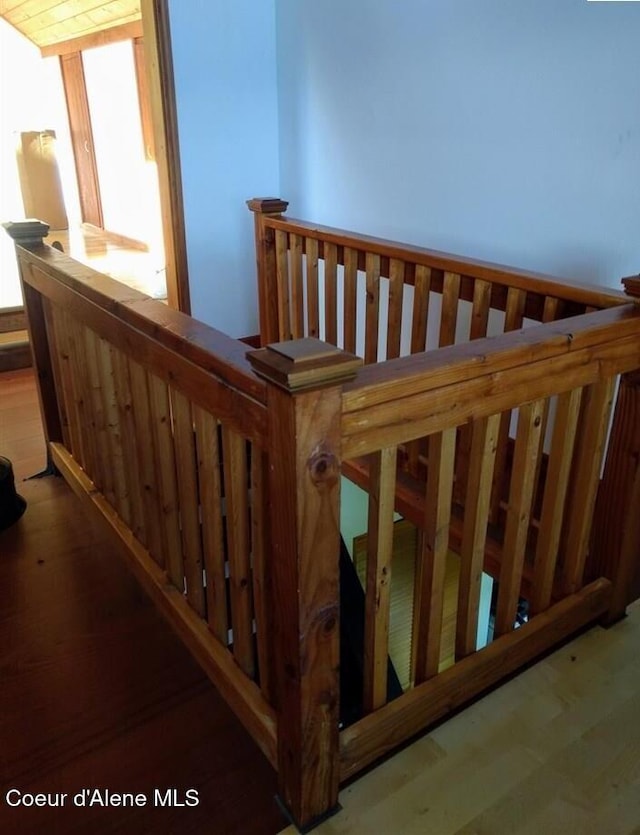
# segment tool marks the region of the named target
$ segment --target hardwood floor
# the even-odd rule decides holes
[[[143,833],[270,835],[285,825],[273,802],[275,775],[120,563],[79,514],[76,499],[60,480],[49,478],[17,484],[30,505],[22,521],[0,535],[0,834]],[[607,631],[594,628],[341,790],[342,812],[315,830],[320,835],[635,835],[640,833],[640,603],[635,603],[628,618]],[[31,370],[0,375],[0,453],[11,457],[19,480],[43,467],[44,449]],[[91,787],[150,793],[156,788],[198,789],[201,805],[193,808],[118,808],[8,809],[5,799],[6,789],[70,793]]]
[[[21,521],[0,534],[0,834],[81,833],[183,833],[225,835],[274,835],[285,823],[274,802],[276,775],[179,641],[149,603],[120,560],[80,514],[78,501],[60,478],[48,477],[16,484],[29,505]],[[11,457],[18,480],[42,468],[45,447],[39,425],[31,370],[0,376],[0,453]],[[74,807],[72,795],[86,788],[146,794],[149,803],[141,807]],[[13,787],[23,792],[68,793],[64,808],[11,808],[5,794]],[[198,790],[198,806],[154,806],[154,790],[176,789],[182,803],[189,788]]]
[[[341,791],[342,811],[316,829],[317,835],[555,835],[639,835],[640,826],[640,600],[630,607],[628,617],[608,630],[596,627],[446,722]],[[290,826],[281,835],[295,835]]]
[[[46,456],[33,369],[27,368],[0,374],[0,455],[8,458],[12,461],[16,483],[43,470],[46,464]]]

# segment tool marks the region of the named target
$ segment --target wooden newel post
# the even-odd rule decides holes
[[[604,623],[612,623],[624,617],[627,604],[640,597],[640,369],[621,375],[604,472],[598,494],[589,569],[590,576],[605,576],[613,581],[613,593],[611,606]],[[640,276],[623,279],[626,293],[640,300]]]
[[[344,382],[354,377],[361,363],[361,359],[313,338],[275,344],[247,354],[255,371],[268,381],[269,444],[268,448],[272,554],[270,569],[273,589],[274,645],[273,649],[278,727],[278,778],[280,798],[298,827],[305,830],[337,809],[339,768],[339,513],[341,454],[341,389]]]
[[[47,468],[53,471],[48,442],[63,442],[61,418],[47,333],[45,314],[42,296],[28,283],[25,271],[29,268],[21,255],[21,249],[35,250],[43,246],[43,241],[50,229],[47,224],[37,220],[2,223],[4,228],[15,243],[25,309],[33,367],[37,376],[39,404],[47,447]]]
[[[265,216],[278,216],[285,212],[289,203],[278,198],[254,198],[247,201],[248,208],[254,213],[255,227],[255,243],[257,266],[257,274],[259,309],[260,334],[262,346],[277,342],[280,338],[278,324],[278,312],[277,273],[274,231],[265,227]]]

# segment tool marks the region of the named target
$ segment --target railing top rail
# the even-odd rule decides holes
[[[630,300],[620,291],[545,274],[520,269],[509,266],[471,258],[335,228],[284,216],[264,214],[263,219],[264,227],[288,232],[314,239],[366,251],[385,257],[403,260],[433,268],[524,290],[598,308],[607,308],[626,303]]]
[[[179,388],[185,386],[197,393],[198,386],[210,379],[228,387],[233,395],[229,403],[229,413],[242,414],[242,406],[235,401],[240,397],[250,408],[243,420],[250,437],[262,436],[261,421],[250,427],[251,417],[260,416],[266,402],[266,384],[253,371],[246,357],[249,346],[140,292],[96,271],[49,246],[43,245],[17,246],[21,261],[33,269],[22,270],[23,279],[46,297],[67,307],[72,304],[76,316],[86,318],[88,327],[100,325],[101,335],[145,365],[145,358],[165,373],[170,381]],[[172,357],[176,360],[175,367],[163,368],[163,363]],[[135,346],[141,347],[143,355],[137,355]]]
[[[589,384],[599,377],[611,376],[640,367],[640,308],[632,303],[621,306],[479,340],[363,367],[354,381],[346,384],[343,391],[343,453],[346,458],[365,454],[385,445],[398,443],[471,420],[516,407],[539,397],[548,397],[571,388]]]

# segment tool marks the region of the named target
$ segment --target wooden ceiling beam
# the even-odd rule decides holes
[[[42,46],[40,50],[43,57],[49,57],[59,55],[64,55],[124,40],[132,40],[143,35],[142,20],[136,20],[130,22],[76,37],[63,41]]]

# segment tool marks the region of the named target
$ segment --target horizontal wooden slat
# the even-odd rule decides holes
[[[341,781],[347,780],[403,742],[497,683],[527,663],[584,626],[593,622],[606,611],[611,595],[611,584],[608,580],[600,579],[582,589],[579,593],[566,598],[518,629],[500,638],[482,650],[470,655],[436,677],[416,687],[341,733]]]
[[[362,368],[354,382],[345,384],[343,396],[343,411],[349,413],[422,392],[475,378],[481,373],[493,373],[547,359],[584,348],[592,348],[617,338],[640,333],[640,306],[628,304],[623,306],[493,337],[417,354]]]
[[[627,319],[621,317],[617,326],[606,331],[608,338],[598,343],[596,329],[573,335],[563,342],[556,339],[541,341],[536,352],[499,351],[500,344],[506,344],[515,335],[506,335],[491,341],[494,353],[476,356],[476,376],[464,379],[471,366],[460,363],[462,380],[458,382],[453,374],[456,363],[426,363],[433,368],[433,374],[423,373],[421,390],[416,390],[417,379],[412,376],[411,384],[398,400],[351,411],[357,391],[350,388],[355,384],[346,384],[343,399],[343,453],[346,458],[358,457],[390,444],[398,444],[498,412],[516,407],[531,400],[558,394],[567,389],[589,384],[604,376],[612,376],[637,367],[640,362],[640,315]],[[456,352],[456,347],[435,353]],[[435,392],[438,380],[442,381],[439,390]],[[480,344],[476,341],[465,348]],[[511,365],[506,360],[511,353]],[[619,311],[605,311],[602,315]]]

